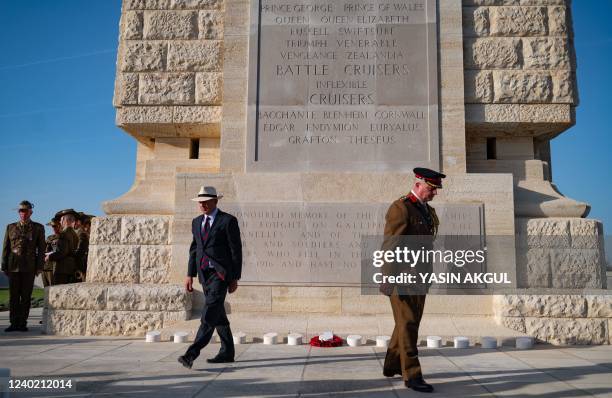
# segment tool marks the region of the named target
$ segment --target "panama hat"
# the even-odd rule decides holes
[[[216,188],[211,186],[202,186],[197,196],[197,197],[190,199],[193,201],[198,202],[202,202],[213,199],[220,199],[224,196],[222,194],[218,194]]]

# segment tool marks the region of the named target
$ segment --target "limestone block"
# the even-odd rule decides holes
[[[51,286],[45,291],[47,302],[48,309],[75,310],[104,309],[106,304],[106,285],[87,283],[74,284],[68,284]]]
[[[166,43],[142,41],[127,41],[122,43],[120,52],[121,66],[121,71],[126,72],[135,72],[164,71],[166,60]]]
[[[162,216],[126,216],[122,217],[121,242],[125,244],[163,245],[169,243],[170,217]]]
[[[130,311],[89,311],[87,314],[87,324],[86,335],[109,335],[113,336],[124,335],[144,336],[147,331],[162,329],[162,312]]]
[[[603,288],[602,273],[602,268],[605,267],[600,250],[592,249],[554,249],[551,253],[552,287],[557,288]]]
[[[534,218],[530,219],[526,219],[524,226],[519,233],[528,235],[528,246],[534,248],[565,248],[570,247],[569,220],[560,218]]]
[[[141,74],[139,84],[139,103],[150,105],[165,105],[178,104],[189,105],[194,103],[195,99],[195,75],[188,73],[153,73],[149,74]]]
[[[487,7],[463,7],[463,19],[464,37],[483,36],[487,36],[489,32],[489,13]]]
[[[596,220],[590,219],[574,218],[570,220],[569,224],[571,239],[571,247],[576,248],[597,249],[603,246],[603,226],[601,222]]]
[[[229,312],[268,312],[272,311],[272,294],[270,286],[239,286],[235,293],[231,294],[226,297],[226,301],[229,305]]]
[[[481,38],[477,39],[467,39],[464,41],[465,45],[465,56],[464,54],[466,68],[485,69],[515,69],[521,67],[521,40],[514,38]]]
[[[180,107],[174,107],[173,123],[190,123],[199,124],[220,123],[222,116],[222,106],[182,106]]]
[[[138,103],[138,74],[132,73],[123,73],[119,72],[116,77],[115,86],[115,91],[113,100],[113,104],[116,108],[122,105],[132,105]]]
[[[512,330],[514,330],[522,333],[526,333],[525,318],[521,317],[502,317],[497,320],[499,324]]]
[[[128,11],[122,14],[122,38],[128,40],[138,39],[142,39],[143,23],[143,13],[138,11]]]
[[[298,312],[337,313],[341,312],[341,287],[288,287],[274,286],[272,289],[272,312]]]
[[[170,4],[170,0],[124,0],[123,3],[124,9],[128,10],[163,9],[167,9]]]
[[[169,282],[170,270],[172,259],[171,246],[151,245],[153,246],[142,246],[140,250],[140,283],[146,283],[165,284]]]
[[[493,99],[493,77],[491,71],[473,71],[469,70],[465,72],[465,103],[490,103]]]
[[[552,276],[550,254],[550,250],[548,249],[534,248],[536,249],[528,249],[526,252],[527,261],[526,266],[526,280],[527,284],[526,287],[551,287],[552,283]]]
[[[537,6],[556,5],[567,5],[570,0],[520,0],[520,5],[525,6]]]
[[[108,286],[106,310],[115,311],[181,311],[190,310],[192,305],[191,295],[186,292],[183,286],[179,285],[129,284],[117,284]]]
[[[389,298],[380,294],[365,295],[361,293],[361,288],[342,287],[342,314],[388,314],[390,310]]]
[[[196,76],[196,90],[195,95],[197,104],[208,105],[220,105],[222,100],[222,93],[223,79],[221,73],[198,73]]]
[[[193,11],[146,11],[144,15],[144,39],[192,39],[197,37],[197,12]]]
[[[490,8],[489,12],[490,26],[490,36],[534,36],[547,34],[547,11],[545,7],[510,7],[503,6]]]
[[[222,41],[178,41],[169,43],[168,54],[168,71],[202,71],[213,72],[222,70],[222,56],[221,51],[222,45]]]
[[[200,11],[198,16],[199,38],[202,39],[215,40],[219,40],[223,38],[224,28],[224,17],[223,12],[214,10],[206,11]]]
[[[90,257],[87,275],[87,282],[127,283],[139,283],[139,272],[138,268],[139,258],[139,248],[136,246],[115,246],[99,245],[90,247]]]
[[[573,104],[577,105],[577,102],[575,88],[575,77],[574,72],[566,71],[560,71],[552,74],[553,82],[553,102],[558,103],[564,103]]]
[[[48,309],[45,313],[45,319],[43,323],[44,324],[45,334],[51,334],[67,336],[74,335],[78,335],[82,336],[86,334],[87,315],[88,311],[76,310],[58,310]]]
[[[124,107],[117,109],[116,123],[120,126],[131,124],[143,124],[172,123],[173,113],[172,107],[164,106],[131,106],[129,107]]]
[[[520,0],[463,0],[462,3],[465,6],[488,6],[509,5],[519,5]]]
[[[191,315],[191,310],[185,310],[181,311],[162,311],[162,317],[164,328],[174,323],[189,320]]]
[[[121,224],[121,218],[113,216],[104,216],[102,217],[96,217],[92,219],[91,224],[90,245],[111,244],[117,244],[120,242]]]
[[[586,300],[588,309],[588,313],[587,317],[592,318],[612,318],[612,295],[587,295]]]
[[[569,45],[566,38],[523,38],[523,55],[525,68],[530,69],[570,69],[570,64]]]
[[[523,123],[555,123],[571,124],[575,123],[575,118],[571,107],[566,104],[520,104],[519,109],[519,120]]]
[[[543,103],[550,102],[552,98],[552,79],[549,73],[529,72],[501,71],[493,71],[494,89],[494,101],[506,103]]]
[[[173,9],[217,9],[223,7],[223,0],[170,0],[170,8]]]
[[[553,6],[548,8],[548,19],[549,35],[554,36],[556,35],[561,36],[565,36],[568,34],[567,11],[566,6]]]
[[[539,339],[557,345],[584,344],[602,344],[606,342],[607,338],[607,327],[605,319],[574,319],[552,318],[531,318],[525,318],[526,333]]]
[[[500,295],[495,302],[495,314],[506,317],[540,317],[563,318],[585,317],[587,314],[587,301],[584,296],[576,295]]]

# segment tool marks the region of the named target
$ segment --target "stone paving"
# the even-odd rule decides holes
[[[34,310],[30,320],[31,331],[26,333],[0,333],[0,368],[10,368],[13,377],[71,378],[76,384],[76,391],[66,392],[59,391],[11,393],[12,396],[55,396],[238,397],[242,396],[285,397],[309,396],[316,397],[403,397],[423,395],[405,388],[400,378],[387,379],[381,375],[385,350],[370,346],[327,349],[299,346],[251,344],[238,345],[235,364],[209,365],[204,359],[215,355],[220,345],[212,344],[206,348],[191,370],[185,369],[176,360],[188,345],[169,342],[145,343],[143,339],[99,337],[60,337],[40,335],[40,310]],[[572,397],[587,396],[612,397],[612,346],[588,346],[556,347],[537,344],[535,349],[522,351],[506,347],[494,350],[475,348],[459,350],[449,347],[438,349],[421,349],[420,357],[427,381],[434,385],[437,396]],[[8,322],[8,312],[1,312],[0,325],[4,330]]]

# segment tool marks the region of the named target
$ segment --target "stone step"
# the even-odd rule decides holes
[[[391,335],[394,327],[394,321],[392,315],[356,315],[352,316],[325,314],[305,314],[295,313],[277,314],[252,312],[228,314],[233,332],[242,332],[246,334],[247,342],[261,342],[263,335],[268,332],[275,332],[279,334],[279,341],[285,341],[288,333],[299,333],[303,335],[305,343],[312,337],[325,331],[330,330],[344,339],[350,334],[360,334],[372,344],[377,335]],[[527,335],[496,324],[492,316],[439,316],[425,314],[421,322],[419,340],[421,344],[425,344],[427,335],[434,335],[442,337],[442,345],[452,344],[454,336],[464,336],[469,338],[471,346],[479,342],[481,337],[486,336],[496,337],[500,345],[514,345],[515,337]],[[200,324],[200,319],[195,317],[199,314],[193,313],[193,320],[178,322],[162,330],[162,341],[171,340],[174,332],[180,331],[188,332],[190,341],[194,337]]]

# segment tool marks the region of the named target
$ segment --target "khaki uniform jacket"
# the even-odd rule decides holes
[[[65,274],[74,275],[74,274],[78,268],[78,261],[75,254],[78,244],[78,237],[74,229],[69,226],[60,233],[57,244],[57,251],[49,255],[50,261],[56,262],[55,273],[60,274]]]
[[[34,272],[43,270],[45,243],[45,234],[43,225],[32,221],[25,223],[20,222],[9,224],[6,230],[2,254],[2,260],[1,267],[3,271],[12,272]]]
[[[78,265],[78,269],[82,272],[86,272],[87,265],[87,261],[89,246],[89,235],[82,229],[80,229],[75,231],[78,237],[78,244],[75,253],[77,259]]]
[[[56,252],[58,249],[57,242],[58,244],[59,235],[57,234],[53,234],[49,236],[48,236],[46,240],[46,244],[45,253],[49,253]],[[44,263],[44,271],[54,271],[57,262],[49,260]]]

